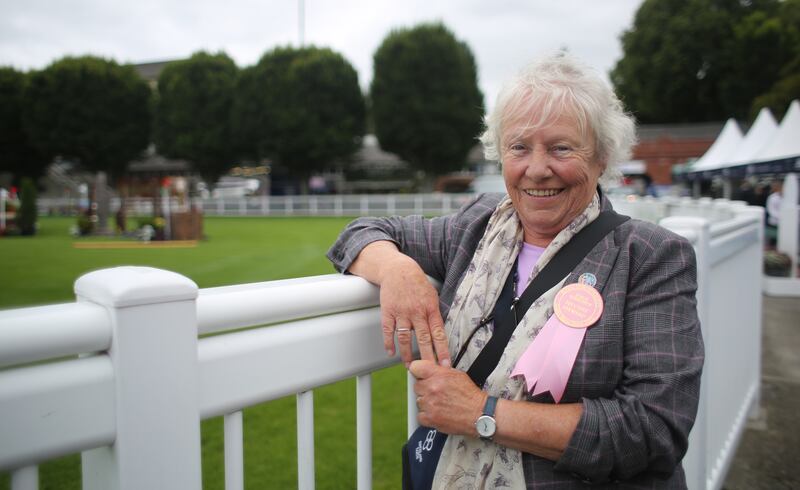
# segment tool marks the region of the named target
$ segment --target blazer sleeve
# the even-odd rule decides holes
[[[672,474],[687,450],[689,433],[697,412],[704,349],[696,304],[696,258],[691,244],[681,237],[662,228],[654,226],[631,238],[630,271],[622,318],[623,367],[621,380],[608,398],[583,398],[583,412],[577,428],[555,469],[570,472],[591,482],[601,482],[631,479],[642,473],[668,476]]]
[[[401,252],[413,258],[421,267],[426,274],[439,281],[443,281],[448,272],[447,268],[452,256],[451,251],[452,245],[461,242],[461,236],[468,227],[465,223],[475,211],[476,204],[484,200],[482,195],[468,203],[455,214],[427,219],[419,215],[400,217],[376,218],[359,218],[349,224],[343,231],[326,255],[338,272],[346,272],[363,248],[374,241],[385,240],[393,242]]]

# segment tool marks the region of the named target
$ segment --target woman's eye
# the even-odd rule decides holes
[[[510,145],[509,148],[510,151],[517,153],[521,152],[525,150],[525,146],[524,145],[519,143],[515,143]]]
[[[555,145],[551,147],[551,152],[556,155],[564,155],[570,152],[571,152],[572,148],[566,145]]]

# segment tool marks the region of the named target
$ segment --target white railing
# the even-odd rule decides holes
[[[755,416],[759,407],[761,360],[761,307],[764,213],[762,208],[749,206],[742,202],[723,199],[660,198],[611,196],[614,207],[619,212],[637,218],[656,222],[692,240],[698,259],[698,304],[706,350],[706,361],[703,375],[700,410],[690,440],[690,447],[684,463],[690,488],[720,489],[737,448],[748,415]]]
[[[191,280],[174,273],[150,268],[122,267],[89,273],[76,281],[76,303],[0,311],[0,471],[12,470],[12,489],[37,489],[37,463],[66,454],[82,452],[83,489],[200,488],[200,419],[224,415],[226,489],[243,489],[242,409],[295,393],[297,401],[298,488],[314,488],[313,389],[341,379],[357,378],[357,488],[371,488],[371,373],[399,362],[397,358],[387,358],[382,347],[377,289],[353,276],[332,275],[199,290]],[[728,202],[702,204],[726,209],[729,217],[712,222],[704,218],[671,216],[661,223],[691,240],[697,252],[699,281],[698,304],[707,352],[698,417],[684,462],[690,489],[720,489],[748,417],[758,408],[760,383],[762,210]],[[413,393],[408,391],[408,431],[414,430],[416,417]]]
[[[13,488],[36,488],[36,463],[65,454],[83,452],[84,489],[200,488],[199,420],[224,414],[226,489],[242,488],[242,408],[297,393],[298,417],[298,471],[300,488],[314,488],[313,388],[357,376],[358,488],[371,488],[371,372],[398,363],[397,358],[387,358],[382,346],[377,290],[360,278],[335,275],[200,290],[186,277],[156,269],[124,267],[93,272],[76,281],[77,303],[5,311],[0,313],[0,383],[0,470],[14,469]],[[268,323],[268,328],[244,328]],[[61,360],[32,365],[53,358]]]
[[[636,218],[654,222],[658,222],[665,217],[674,216],[699,217],[708,220],[713,223],[732,219],[736,214],[736,209],[741,205],[747,205],[741,201],[732,201],[725,199],[718,199],[704,198],[694,199],[686,197],[665,197],[657,198],[649,197],[610,195],[609,197],[613,204],[615,211]]]
[[[690,239],[695,247],[698,263],[698,306],[706,352],[706,360],[702,379],[700,406],[694,429],[691,434],[689,450],[684,460],[689,488],[703,488],[714,490],[721,488],[745,427],[746,417],[757,415],[760,401],[763,237],[763,209],[734,203],[718,202],[701,204],[711,207],[717,216],[726,206],[733,218],[714,222],[698,217],[673,216],[662,219],[660,223]]]
[[[431,193],[425,194],[302,195],[280,196],[259,196],[197,199],[193,199],[191,205],[201,208],[205,216],[348,216],[435,215],[448,214],[457,210],[475,195],[473,194]],[[40,215],[68,215],[78,213],[78,200],[73,198],[40,198],[37,202]],[[156,204],[153,198],[129,198],[125,200],[127,215],[132,216],[152,216]],[[169,205],[170,210],[188,210],[189,202],[171,198]],[[111,211],[116,212],[120,205],[120,199],[115,198],[111,202]]]

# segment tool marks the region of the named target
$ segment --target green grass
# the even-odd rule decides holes
[[[204,224],[207,239],[194,248],[176,249],[76,249],[71,245],[77,240],[67,234],[74,220],[70,218],[41,218],[37,236],[0,238],[0,275],[4,284],[0,290],[0,309],[73,301],[73,281],[88,271],[121,265],[143,265],[168,269],[185,275],[195,281],[201,288],[330,273],[333,269],[323,255],[348,220],[327,218],[206,218]],[[244,417],[245,487],[251,489],[296,488],[296,425],[294,396],[245,409]],[[355,381],[347,380],[315,390],[316,487],[322,489],[356,488],[355,444]],[[376,373],[373,377],[373,482],[376,489],[398,488],[400,484],[400,447],[405,438],[405,370],[399,366]],[[203,489],[224,489],[222,418],[213,418],[202,423]],[[40,489],[80,490],[80,456],[73,455],[42,464],[40,468]],[[9,489],[9,475],[0,473],[0,490]]]
[[[73,299],[72,284],[80,275],[92,270],[121,265],[144,265],[171,270],[185,275],[204,287],[315,275],[335,272],[323,255],[348,220],[332,218],[205,218],[204,231],[208,238],[195,248],[169,249],[79,249],[72,247],[73,242],[88,239],[74,239],[67,234],[74,220],[67,218],[41,218],[39,233],[34,237],[10,237],[0,239],[0,268],[5,284],[0,291],[0,308],[69,301]]]

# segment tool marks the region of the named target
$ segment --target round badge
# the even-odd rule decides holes
[[[597,280],[595,275],[589,272],[581,274],[581,275],[578,280],[579,283],[588,285],[589,286],[594,287],[596,284]]]
[[[587,328],[596,322],[602,314],[603,308],[603,300],[599,293],[593,288],[585,284],[575,283],[562,288],[557,294],[554,301],[554,312],[557,317],[563,324],[573,328]]]

